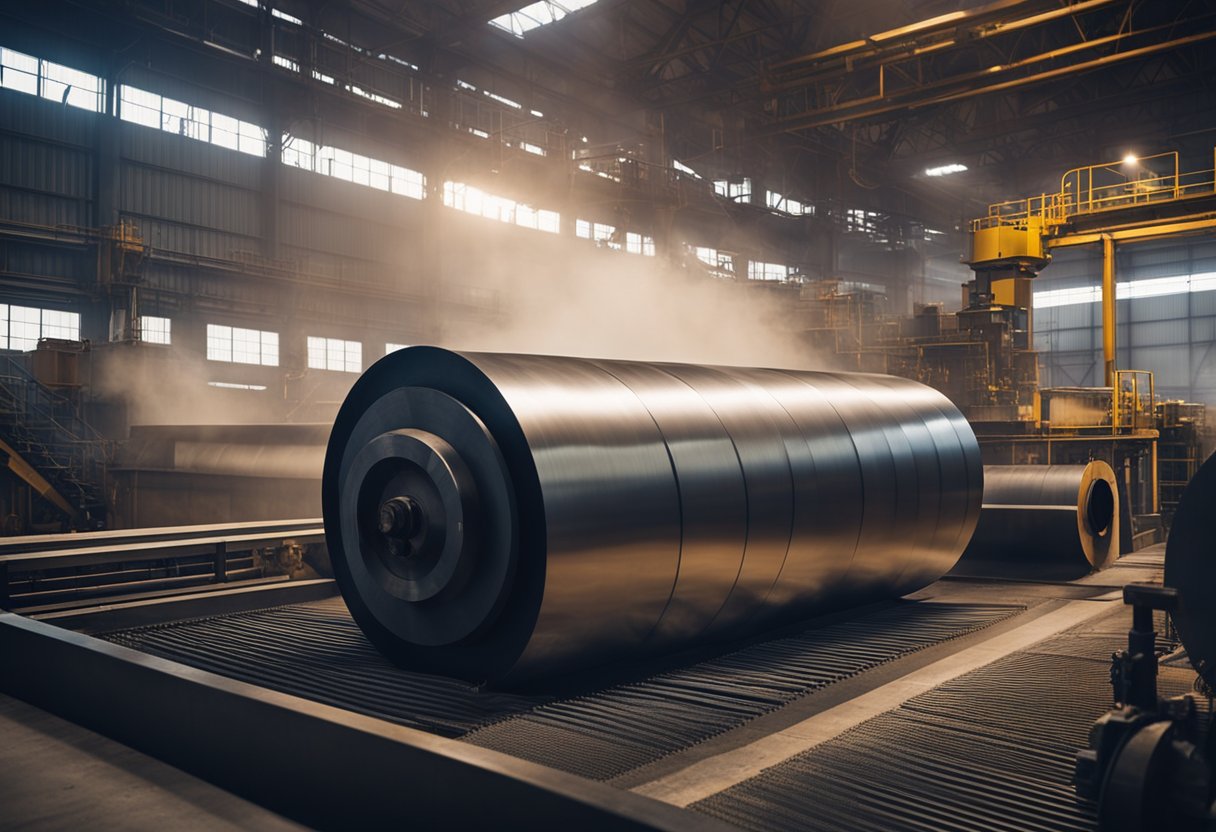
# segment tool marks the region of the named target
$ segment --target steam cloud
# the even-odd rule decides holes
[[[474,285],[484,302],[495,304],[497,313],[485,324],[473,326],[459,319],[438,320],[437,343],[451,349],[569,355],[600,358],[810,369],[827,366],[829,361],[812,353],[784,322],[791,296],[779,298],[762,288],[708,278],[696,261],[686,268],[654,258],[593,249],[588,241],[577,240],[546,247],[546,258],[497,258],[492,251],[471,258],[469,277],[448,284],[448,295]]]

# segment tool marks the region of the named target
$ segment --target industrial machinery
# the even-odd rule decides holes
[[[1207,438],[1201,404],[1156,402],[1152,372],[1116,368],[1115,247],[1216,228],[1216,187],[1212,170],[1180,172],[1177,152],[1137,159],[1131,169],[1123,161],[1085,166],[1064,173],[1059,191],[995,204],[970,224],[967,262],[976,276],[964,286],[961,310],[948,313],[935,304],[917,306],[911,317],[886,317],[869,292],[845,289],[832,280],[803,287],[794,326],[812,349],[836,353],[850,368],[904,376],[934,387],[949,397],[974,426],[986,464],[1084,464],[1095,458],[1109,463],[1130,506],[1120,545],[1124,552],[1160,540],[1181,491],[1203,457]],[[1033,335],[1032,281],[1051,261],[1054,248],[1100,244],[1102,251],[1101,287],[1104,378],[1102,387],[1041,389]]]
[[[984,500],[977,529],[952,575],[1071,580],[1105,567],[1119,555],[1119,516],[1118,485],[1113,470],[1103,461],[1093,461],[1086,465],[1058,465],[984,466]]]
[[[238,522],[272,520],[320,514],[320,480],[329,425],[302,422],[298,424],[169,425],[135,425],[110,471],[113,487],[112,526],[132,528],[157,524],[194,525],[210,522]]]
[[[1097,801],[1099,825],[1102,830],[1215,830],[1216,822],[1216,725],[1213,721],[1213,687],[1216,683],[1216,609],[1210,602],[1210,588],[1216,584],[1216,560],[1212,559],[1211,517],[1216,501],[1216,456],[1205,463],[1185,491],[1175,517],[1166,550],[1164,586],[1131,583],[1124,590],[1124,601],[1135,608],[1127,650],[1115,655],[1110,673],[1116,707],[1098,720],[1091,730],[1090,747],[1078,753],[1075,779],[1078,796]],[[1197,676],[1196,693],[1160,700],[1157,688],[1158,663],[1154,610],[1169,614]]]
[[[892,377],[590,360],[547,356],[453,353],[429,346],[396,351],[375,364],[356,382],[336,419],[325,462],[322,503],[333,570],[352,614],[374,644],[402,665],[470,679],[503,682],[568,671],[738,635],[781,620],[906,594],[937,579],[955,564],[978,519],[982,476],[978,447],[969,425],[943,395],[916,383]]]

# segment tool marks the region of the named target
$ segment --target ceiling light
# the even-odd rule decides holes
[[[1124,156],[1122,161],[1124,165],[1133,165],[1137,164],[1139,160],[1137,156],[1133,153],[1128,153]]]
[[[966,165],[958,163],[952,163],[944,165],[925,169],[925,175],[932,177],[937,177],[965,171],[969,169]]]

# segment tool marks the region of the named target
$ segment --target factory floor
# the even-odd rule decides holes
[[[1163,551],[1156,547],[1124,558],[1104,572],[1068,583],[946,579],[904,600],[820,619],[716,652],[690,656],[573,689],[500,694],[394,668],[368,645],[338,598],[109,633],[102,638],[136,650],[238,680],[519,757],[751,829],[1092,829],[1092,811],[1072,797],[1071,759],[1085,743],[1089,725],[1110,706],[1109,655],[1124,645],[1131,611],[1120,602],[1125,583],[1161,580]],[[289,828],[291,823],[168,766],[12,700],[0,700],[0,800],[6,801],[6,825],[39,830],[87,824],[94,827]],[[1162,667],[1162,694],[1182,693],[1195,677],[1186,666]]]
[[[6,830],[60,830],[64,829],[117,830],[255,830],[259,832],[282,832],[304,828],[271,812],[167,764],[13,698],[0,694],[0,827]]]

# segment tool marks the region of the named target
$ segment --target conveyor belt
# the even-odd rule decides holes
[[[564,700],[481,691],[459,681],[403,671],[387,662],[369,645],[338,599],[111,633],[103,637],[126,646],[234,678],[446,736],[461,736],[469,742],[595,779],[608,779],[742,724],[807,693],[922,648],[975,631],[1017,613],[1022,608],[1009,605],[899,602],[837,623],[816,625],[794,634],[746,646],[731,653],[647,678]]]
[[[1093,809],[1076,801],[1071,783],[1075,752],[1086,745],[1091,723],[1110,707],[1109,655],[1125,641],[1126,616],[1109,618],[1104,626],[1063,634],[974,671],[909,700],[902,707],[868,721],[838,737],[692,806],[697,810],[748,829],[848,830],[1092,830]],[[1164,667],[1160,679],[1163,696],[1188,691],[1194,674]]]
[[[444,678],[404,672],[387,661],[368,643],[339,598],[113,633],[103,636],[110,641],[232,678],[446,736],[458,736],[479,725],[535,705],[540,699],[477,690],[466,683]]]

